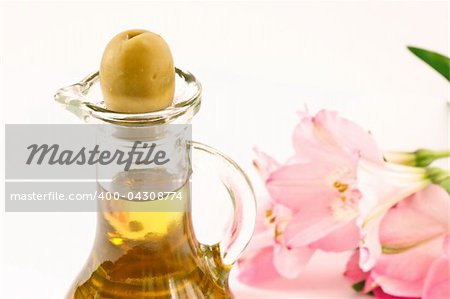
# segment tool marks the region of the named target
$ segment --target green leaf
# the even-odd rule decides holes
[[[355,291],[359,293],[363,291],[364,290],[366,281],[364,280],[362,281],[361,281],[352,285],[352,287]],[[366,295],[373,296],[374,296],[374,294],[371,290],[371,292],[366,293]]]
[[[364,289],[365,285],[365,280],[364,280],[362,281],[361,281],[352,285],[352,287],[355,291],[360,292]]]
[[[433,68],[443,76],[450,82],[450,59],[447,57],[441,54],[423,49],[410,46],[407,48],[414,54],[426,63]]]

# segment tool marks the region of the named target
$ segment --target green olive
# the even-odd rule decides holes
[[[110,110],[125,113],[140,113],[156,111],[164,109],[171,105],[173,100],[175,87],[175,70],[172,55],[169,47],[161,36],[146,30],[129,30],[116,35],[108,44],[103,55],[99,74],[101,87],[106,106]]]

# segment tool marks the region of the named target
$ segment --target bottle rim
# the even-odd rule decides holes
[[[149,125],[171,123],[175,122],[184,115],[188,120],[194,116],[199,110],[201,102],[202,88],[200,83],[192,73],[175,68],[175,93],[172,105],[163,110],[143,113],[124,113],[113,111],[107,109],[101,96],[92,96],[94,89],[99,89],[99,72],[92,73],[80,81],[72,85],[59,89],[54,97],[55,101],[61,104],[68,110],[76,115],[84,121],[88,123],[95,119],[109,123],[124,125]]]

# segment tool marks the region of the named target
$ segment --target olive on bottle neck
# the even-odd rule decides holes
[[[169,47],[161,36],[146,30],[128,30],[117,35],[109,42],[104,52],[101,63],[99,75],[101,88],[107,109],[123,113],[142,113],[163,110],[172,104],[175,88],[175,70],[172,55]]]

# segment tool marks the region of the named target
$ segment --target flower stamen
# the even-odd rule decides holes
[[[335,181],[333,184],[333,186],[337,189],[339,193],[343,193],[348,190],[349,185],[348,184],[344,184],[338,181]]]

